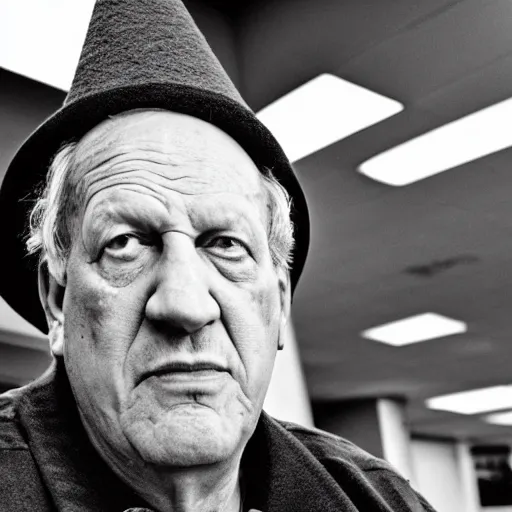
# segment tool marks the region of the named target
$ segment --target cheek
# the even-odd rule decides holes
[[[278,324],[280,306],[279,302],[266,286],[261,285],[238,289],[236,293],[230,294],[229,300],[219,300],[227,326],[234,337],[235,344],[243,344],[245,350],[258,353],[263,352],[273,344],[273,335]]]
[[[90,269],[88,268],[79,272],[69,271],[64,304],[65,328],[65,349],[70,362],[77,368],[81,366],[87,368],[85,379],[89,375],[96,380],[102,373],[106,379],[110,375],[121,378],[123,365],[131,345],[137,335],[144,309],[141,290],[113,287]]]
[[[251,302],[254,310],[261,319],[262,324],[272,333],[279,325],[279,320],[281,313],[281,304],[277,279],[273,276],[273,271],[266,272],[266,278],[251,292]]]
[[[66,291],[64,306],[66,337],[76,340],[79,336],[82,345],[89,345],[89,348],[103,349],[101,340],[112,321],[112,317],[116,315],[112,309],[118,294],[114,291],[110,291],[100,286],[90,286],[89,283],[81,282],[69,279]]]
[[[231,324],[232,341],[240,356],[241,361],[245,371],[245,385],[248,394],[262,399],[266,391],[266,387],[271,375],[278,346],[280,311],[280,302],[278,293],[274,289],[273,283],[266,282],[249,290],[245,290],[236,302],[232,302],[233,310],[230,315],[226,315],[226,321]]]
[[[81,405],[81,409],[106,421],[118,412],[129,391],[125,368],[130,349],[137,334],[140,325],[137,304],[137,293],[132,290],[113,288],[96,276],[68,274],[68,280],[64,304],[65,328],[64,358],[66,367],[75,395]]]

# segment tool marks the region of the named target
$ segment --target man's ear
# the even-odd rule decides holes
[[[281,308],[281,316],[279,329],[278,350],[282,350],[284,347],[284,342],[286,335],[287,325],[289,318],[291,306],[291,286],[289,273],[287,269],[280,267],[278,271],[278,278]]]
[[[64,349],[64,331],[63,333],[64,321],[63,304],[65,287],[57,281],[50,271],[46,262],[42,262],[39,266],[38,279],[40,301],[44,309],[49,330],[48,334],[51,352],[55,356],[62,356]]]

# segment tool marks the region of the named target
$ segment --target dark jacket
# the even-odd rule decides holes
[[[64,368],[60,363],[54,365],[46,375],[28,386],[0,395],[0,512],[96,511],[122,512],[131,507],[149,507],[114,475],[91,446],[80,422]],[[369,455],[346,440],[321,431],[275,420],[263,413],[256,430],[245,451],[242,466],[246,484],[245,509],[256,508],[265,512],[407,512],[432,512],[432,508],[385,462]]]

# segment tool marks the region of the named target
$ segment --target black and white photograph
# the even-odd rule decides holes
[[[0,0],[0,512],[512,512],[512,0]]]

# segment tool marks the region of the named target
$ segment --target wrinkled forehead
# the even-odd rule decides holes
[[[201,187],[212,192],[232,192],[261,197],[261,176],[254,163],[241,147],[228,135],[213,125],[193,117],[164,110],[134,110],[112,117],[94,128],[83,137],[77,145],[74,158],[71,182],[83,198],[94,176],[111,174],[116,170],[120,173],[129,170],[143,170],[150,167],[153,172],[163,175],[183,176],[188,178],[187,183],[195,182],[195,187]]]

